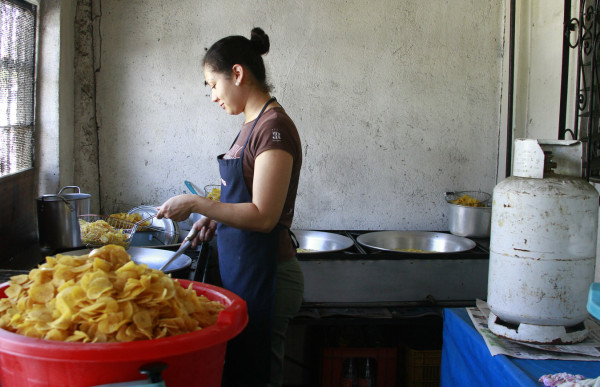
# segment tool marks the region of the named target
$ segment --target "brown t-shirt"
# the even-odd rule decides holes
[[[287,260],[296,255],[288,230],[291,226],[294,214],[294,210],[302,162],[302,149],[299,134],[292,120],[281,107],[274,107],[264,112],[257,123],[248,141],[242,162],[244,178],[249,191],[252,195],[255,160],[258,155],[265,151],[275,149],[281,149],[291,154],[293,158],[293,168],[289,187],[283,210],[278,224],[283,226],[279,238],[279,260]],[[239,158],[243,147],[255,121],[250,121],[242,126],[241,131],[236,141],[223,158]]]

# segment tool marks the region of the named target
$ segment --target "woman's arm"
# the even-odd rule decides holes
[[[255,160],[252,203],[221,203],[198,196],[189,194],[176,196],[166,201],[159,209],[158,218],[166,217],[175,220],[186,220],[192,212],[202,214],[216,221],[238,229],[263,232],[269,232],[276,226],[284,206],[291,177],[293,164],[293,156],[285,150],[274,149],[262,152]]]

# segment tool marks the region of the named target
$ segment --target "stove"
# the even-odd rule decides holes
[[[323,230],[323,232],[338,234],[349,238],[354,242],[352,246],[342,251],[313,253],[299,253],[298,257],[305,279],[304,307],[418,307],[423,306],[446,307],[474,306],[476,298],[486,299],[489,255],[489,239],[471,239],[477,244],[473,249],[462,252],[428,254],[418,253],[385,251],[369,249],[356,241],[359,235],[374,231]],[[189,249],[184,253],[192,259],[190,267],[172,274],[174,278],[188,279],[221,286],[218,270],[218,257],[216,251],[216,240],[193,249]],[[0,283],[14,275],[29,272],[24,270],[7,270],[0,270]],[[176,252],[179,245],[151,246]]]
[[[385,251],[369,249],[356,241],[358,236],[371,231],[325,230],[334,233],[348,237],[353,240],[353,246],[345,250],[333,252],[311,253],[299,253],[298,257],[305,279],[304,306],[434,306],[447,307],[472,306],[477,298],[486,299],[489,256],[489,239],[471,239],[477,244],[473,249],[461,252],[424,254],[420,253]]]

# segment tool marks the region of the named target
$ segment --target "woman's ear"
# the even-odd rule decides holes
[[[238,86],[243,82],[245,73],[244,70],[243,66],[242,66],[238,64],[234,64],[232,68],[232,76],[236,86]]]

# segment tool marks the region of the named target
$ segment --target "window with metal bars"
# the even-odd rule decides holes
[[[33,167],[34,144],[35,72],[36,18],[37,6],[22,0],[0,0],[0,176],[16,173]]]
[[[573,0],[577,7],[578,15],[571,16],[572,0],[564,1],[564,23],[560,110],[559,119],[559,139],[580,139],[584,147],[582,176],[593,183],[600,183],[600,18],[600,0]],[[575,88],[575,115],[572,129],[567,128],[566,119],[567,105],[573,97],[568,93],[570,77],[569,58],[571,49],[576,50],[577,58]]]

